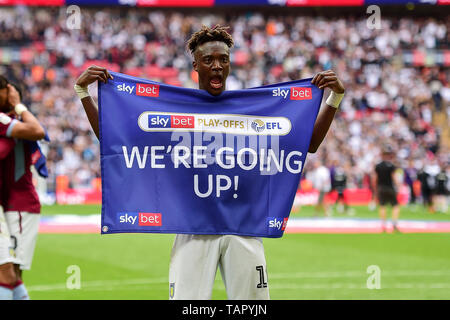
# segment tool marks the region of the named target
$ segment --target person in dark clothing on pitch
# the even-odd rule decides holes
[[[446,169],[445,164],[442,164],[440,173],[435,177],[436,183],[435,181],[436,189],[435,195],[436,201],[436,211],[439,212],[443,213],[447,213],[448,209],[447,198],[450,193],[448,188],[449,182],[449,177]]]
[[[434,213],[433,192],[434,178],[428,174],[424,168],[421,168],[417,174],[417,178],[420,182],[421,188],[421,193],[423,205],[427,208],[429,213]]]
[[[397,195],[395,183],[394,174],[396,167],[392,162],[393,160],[393,152],[392,147],[388,146],[383,148],[382,157],[382,161],[375,166],[375,191],[379,206],[379,214],[382,221],[382,228],[383,232],[386,232],[386,205],[392,205],[392,215],[393,231],[400,232],[397,226],[400,210],[397,199]]]
[[[405,182],[408,186],[410,190],[410,194],[409,203],[410,204],[412,205],[416,203],[416,196],[414,190],[414,183],[417,179],[417,171],[414,167],[412,159],[411,161],[410,159],[408,165],[404,170],[405,175],[404,178]]]
[[[332,189],[336,191],[338,195],[336,200],[335,205],[337,204],[337,211],[340,213],[349,213],[349,210],[347,200],[345,197],[344,193],[346,189],[347,185],[347,174],[345,168],[338,165],[334,168],[333,172],[332,181]]]

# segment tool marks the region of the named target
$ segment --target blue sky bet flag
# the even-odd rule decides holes
[[[178,233],[201,234],[229,234],[265,237],[281,237],[285,229],[307,154],[314,124],[320,107],[323,93],[307,79],[242,90],[226,91],[216,97],[203,90],[182,88],[112,72],[114,79],[99,85],[99,102],[102,182],[102,233]]]
[[[32,157],[32,162],[34,165],[37,172],[40,176],[44,178],[48,178],[48,170],[46,164],[46,158],[43,153],[41,149],[38,141],[30,141],[24,140],[29,144]],[[50,141],[47,130],[44,128],[45,133],[44,140],[48,142]]]

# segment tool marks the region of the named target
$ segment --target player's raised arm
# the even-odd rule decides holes
[[[316,120],[313,131],[309,149],[308,152],[315,153],[327,134],[344,94],[345,90],[343,85],[333,70],[329,70],[318,73],[314,76],[311,82],[320,88],[318,89],[330,88],[332,92],[326,101],[326,106],[320,112]]]
[[[7,133],[7,135],[14,138],[21,139],[36,141],[44,138],[45,132],[43,128],[38,121],[30,111],[21,103],[20,96],[17,90],[12,85],[8,84],[8,101],[11,106],[14,106],[14,110],[17,115],[21,117],[21,121],[14,119],[11,120],[10,130]]]
[[[372,175],[372,179],[371,180],[372,182],[373,198],[376,201],[378,201],[378,195],[377,197],[378,191],[378,174],[376,172],[376,168],[375,171]]]
[[[94,132],[99,140],[99,123],[98,106],[94,101],[89,94],[88,90],[88,86],[92,83],[96,81],[102,81],[106,84],[108,79],[113,79],[112,75],[108,72],[106,68],[101,67],[92,65],[83,72],[77,80],[74,88],[79,97],[81,101],[91,126]]]

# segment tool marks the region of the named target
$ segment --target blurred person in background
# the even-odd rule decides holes
[[[383,149],[382,154],[382,161],[375,166],[375,190],[379,208],[379,214],[382,224],[382,231],[386,233],[386,222],[387,218],[386,209],[386,205],[390,205],[392,208],[392,222],[394,231],[399,232],[398,226],[397,226],[400,210],[397,199],[397,191],[395,176],[396,167],[393,163],[393,155],[394,153],[391,146],[386,145]]]
[[[426,207],[429,213],[434,213],[434,212],[433,195],[432,197],[433,190],[432,188],[434,184],[434,182],[430,181],[434,178],[430,176],[426,170],[425,172],[425,167],[423,167],[418,171],[417,176],[417,178],[420,183],[420,187],[422,202],[423,206]]]
[[[442,163],[441,166],[441,170],[436,176],[436,190],[435,194],[436,200],[435,202],[436,206],[436,212],[447,213],[448,209],[447,198],[449,195],[449,188],[448,190],[449,182],[449,173],[448,164]]]
[[[368,209],[371,211],[375,211],[377,208],[376,185],[375,187],[375,185],[376,181],[372,174],[369,174],[368,178],[369,182],[369,187],[371,195],[371,198],[368,205]]]
[[[409,158],[408,163],[408,164],[404,170],[404,182],[408,187],[410,192],[409,203],[410,205],[414,205],[416,202],[416,197],[414,189],[414,183],[417,179],[417,171],[414,166],[413,160]]]
[[[340,213],[351,214],[345,195],[345,191],[347,188],[347,173],[349,169],[348,165],[340,166],[337,162],[337,165],[333,167],[333,170],[331,170],[332,182],[332,190],[335,190],[337,193],[337,197],[334,206],[337,207],[337,212]]]
[[[315,216],[317,216],[320,212],[324,212],[324,216],[330,216],[331,214],[328,203],[325,200],[325,195],[331,191],[331,179],[330,170],[325,166],[321,160],[314,161],[313,170],[311,173],[311,178],[313,186],[319,193],[318,199],[317,203],[315,207]]]
[[[436,213],[435,203],[436,183],[436,176],[440,173],[441,169],[438,162],[437,158],[433,155],[429,161],[425,164],[423,169],[423,173],[421,173],[421,183],[425,184],[422,189],[424,200],[424,205],[426,205],[430,213]]]

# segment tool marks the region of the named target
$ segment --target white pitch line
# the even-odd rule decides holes
[[[270,274],[268,275],[270,279],[281,279],[304,278],[340,278],[344,277],[348,278],[357,277],[366,277],[369,275],[367,273],[359,271],[349,271],[347,272],[312,272],[290,273],[284,273]],[[381,268],[381,276],[384,277],[421,276],[450,276],[450,271],[446,270],[438,271],[439,270],[429,271],[388,271],[384,272]]]
[[[117,287],[122,287],[121,291],[126,286],[139,286],[157,284],[168,284],[168,277],[160,278],[148,278],[120,280],[109,280],[81,281],[81,290],[94,290],[98,289],[107,290],[112,290]],[[352,278],[366,278],[369,274],[359,271],[351,271],[347,272],[321,272],[285,273],[279,273],[269,274],[269,282],[274,279],[282,280],[285,279],[313,279]],[[367,289],[365,286],[346,283],[333,283],[329,284],[307,284],[303,285],[275,284],[269,284],[270,288],[275,290],[288,289],[336,289],[340,288],[355,289]],[[446,270],[419,271],[397,271],[385,272],[381,271],[381,277],[399,277],[406,276],[410,277],[443,276],[450,276],[450,272]],[[415,283],[404,283],[396,285],[391,285],[387,288],[409,289],[416,288],[422,288],[426,289],[435,288],[450,288],[450,283],[423,284],[417,282]],[[27,286],[28,291],[53,291],[68,290],[65,284],[58,283],[52,284]],[[219,279],[220,284],[218,289],[225,290],[225,288]]]
[[[85,281],[81,280],[81,289],[88,288],[101,288],[109,286],[109,287],[126,286],[140,285],[161,284],[168,283],[168,278],[166,277],[164,278],[151,278],[139,279],[117,280],[107,280]],[[68,290],[66,284],[56,283],[58,284],[37,285],[31,286],[27,286],[27,291],[41,291],[64,290]]]
[[[340,289],[360,289],[369,290],[366,285],[356,284],[343,283],[321,284],[306,284],[302,285],[290,284],[282,284],[284,285],[275,284],[273,285],[269,283],[269,290],[297,290],[301,289],[308,290],[317,290]],[[381,282],[381,289],[450,289],[450,283],[431,283],[427,284],[419,283],[407,283],[383,285]]]

